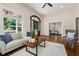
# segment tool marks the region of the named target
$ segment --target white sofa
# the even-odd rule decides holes
[[[1,54],[5,54],[13,50],[22,46],[23,46],[23,45],[27,40],[29,38],[25,38],[21,35],[23,34],[19,34],[14,33],[10,34],[12,36],[13,40],[6,44],[4,43],[6,42],[0,41],[0,52]]]

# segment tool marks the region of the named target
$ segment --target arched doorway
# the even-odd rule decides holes
[[[40,35],[41,27],[41,21],[39,17],[35,15],[32,15],[30,18],[30,30],[33,36],[34,34],[39,36]]]

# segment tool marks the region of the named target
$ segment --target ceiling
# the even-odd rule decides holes
[[[41,7],[45,4],[43,3],[25,3],[23,4],[33,10],[39,14],[43,16],[48,15],[55,14],[67,11],[69,11],[73,10],[76,4],[74,3],[50,3],[54,6],[52,7],[51,7],[47,5],[43,8]]]

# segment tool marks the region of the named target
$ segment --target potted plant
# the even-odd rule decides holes
[[[31,39],[32,37],[31,42],[35,42],[36,37],[35,32],[34,26],[34,22],[32,20],[32,24],[31,35]]]

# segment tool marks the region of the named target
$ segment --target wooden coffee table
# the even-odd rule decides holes
[[[38,46],[45,47],[45,43],[46,39],[42,37],[39,37],[35,39],[37,40],[33,43],[31,42],[27,42],[24,44],[26,48],[26,51],[36,56],[38,55]],[[28,50],[28,47],[32,48],[36,48],[36,53],[34,53]],[[41,43],[44,42],[44,45],[40,45],[40,43]]]

